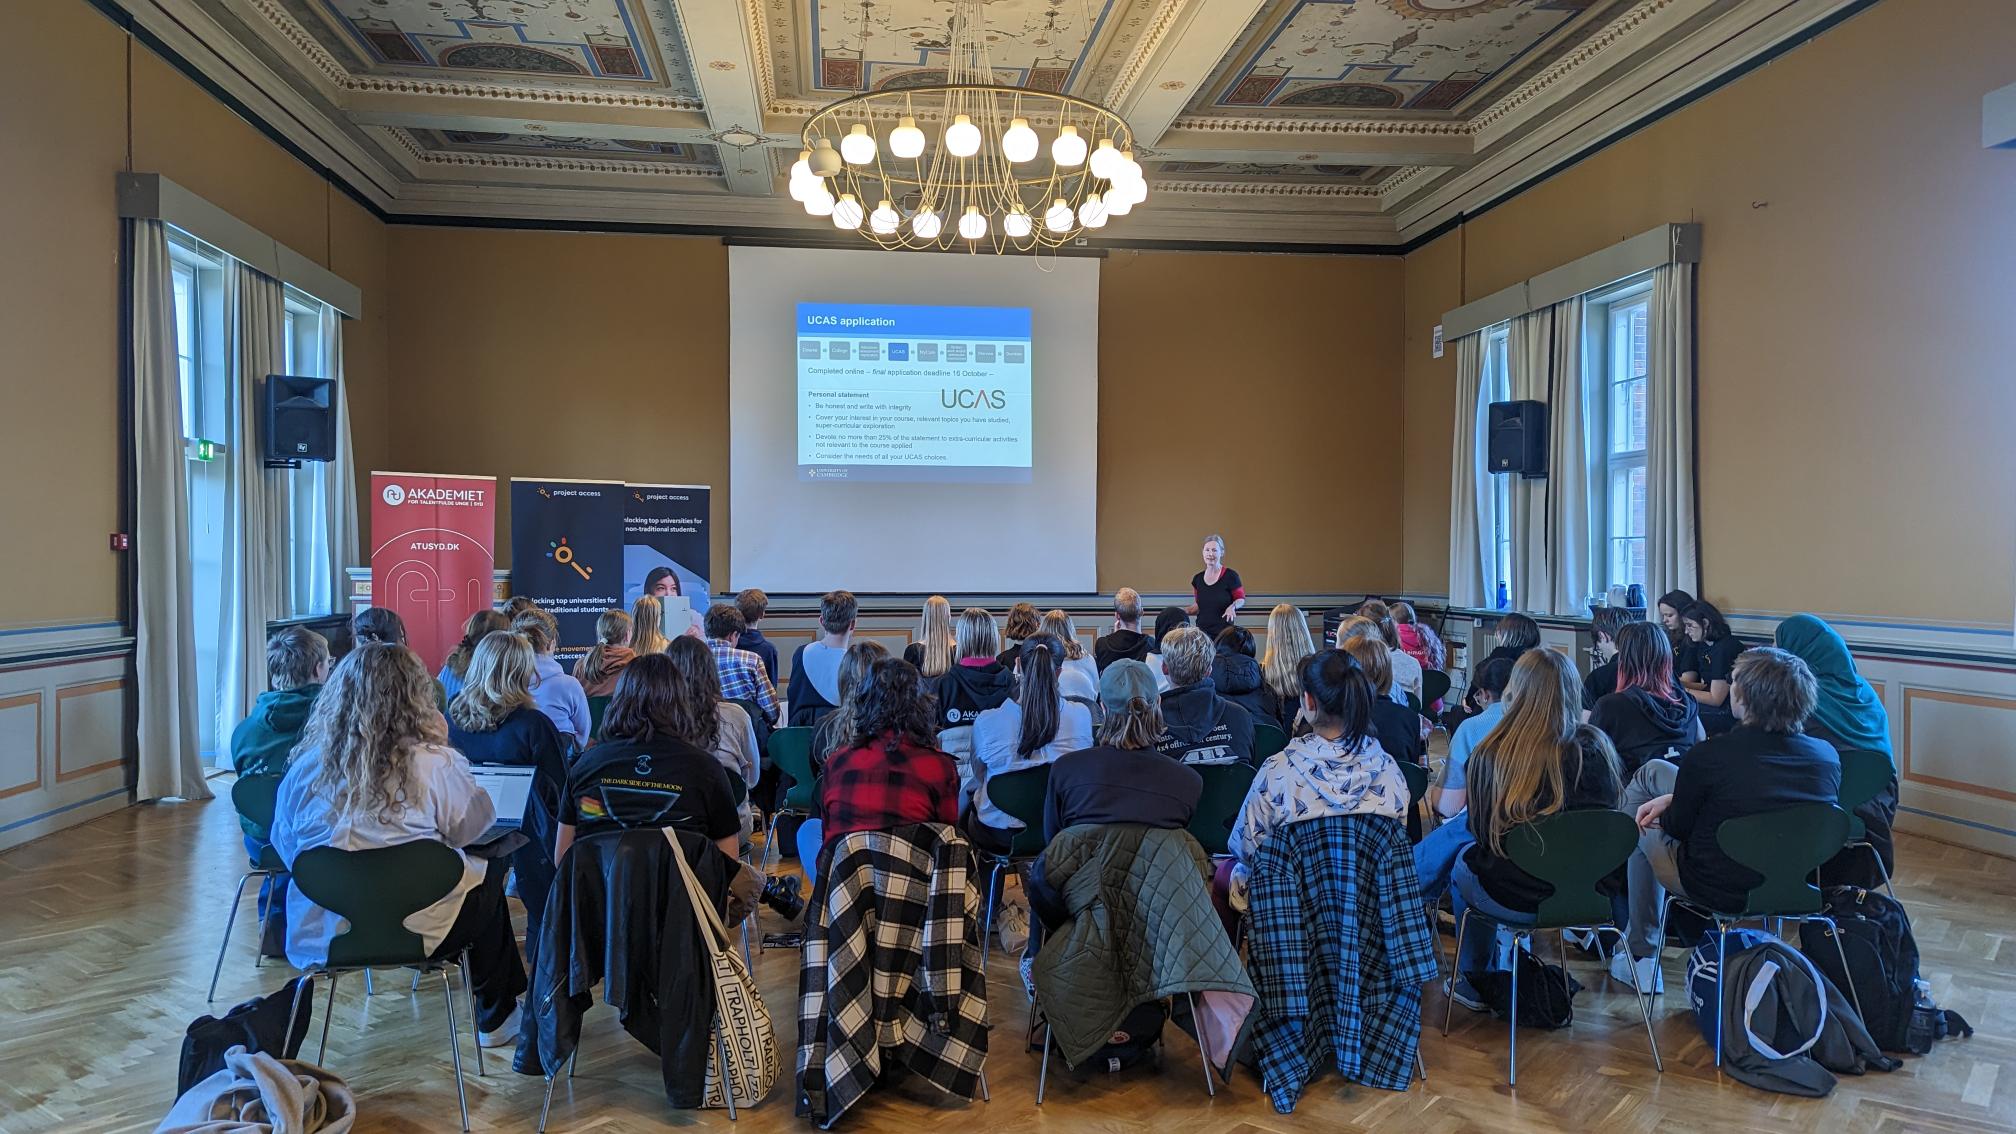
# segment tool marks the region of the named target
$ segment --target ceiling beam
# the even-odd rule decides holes
[[[763,64],[749,19],[762,19],[760,6],[716,1],[707,3],[680,3],[677,8],[694,77],[711,131],[720,145],[724,179],[735,194],[767,197],[776,193],[774,166],[760,144],[765,128],[758,70]],[[721,134],[749,135],[748,148],[719,142]]]
[[[1152,44],[1150,60],[1135,73],[1139,76],[1119,90],[1116,109],[1134,130],[1137,144],[1161,150],[1163,136],[1220,62],[1237,47],[1239,37],[1266,0],[1165,0],[1158,17],[1168,14],[1172,20],[1169,31]]]
[[[1160,159],[1259,162],[1267,163],[1468,166],[1476,160],[1472,138],[1461,134],[1434,135],[1374,134],[1339,130],[1325,133],[1263,132],[1186,128],[1167,131],[1154,149]]]

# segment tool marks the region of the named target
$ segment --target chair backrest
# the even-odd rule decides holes
[[[610,695],[588,697],[588,703],[591,721],[590,738],[599,739],[602,722],[608,706],[612,699]]]
[[[1422,697],[1425,702],[1431,705],[1445,697],[1449,692],[1452,685],[1452,679],[1448,673],[1438,670],[1429,670],[1423,673]]]
[[[1408,760],[1396,760],[1406,782],[1409,793],[1409,809],[1417,807],[1425,796],[1428,784],[1429,770],[1423,765]]]
[[[1823,894],[1809,879],[1813,872],[1842,849],[1850,829],[1848,813],[1831,804],[1814,803],[1727,820],[1716,829],[1718,847],[1733,861],[1761,875],[1763,880],[1750,890],[1745,911],[1729,911],[1755,915],[1790,915],[1820,912]]]
[[[270,832],[275,816],[278,792],[283,776],[274,774],[256,774],[239,776],[231,790],[232,805],[239,815],[262,830]]]
[[[1009,852],[1012,858],[1032,857],[1040,853],[1046,844],[1043,829],[1043,816],[1051,770],[1048,763],[997,775],[989,775],[985,787],[990,802],[998,809],[1024,824],[1016,834]]]
[[[1203,779],[1203,790],[1188,827],[1191,834],[1210,855],[1227,854],[1230,829],[1239,814],[1257,770],[1254,766],[1238,763],[1193,766]]]
[[[805,810],[810,808],[814,800],[815,774],[810,760],[815,729],[806,725],[776,729],[770,735],[767,750],[772,763],[794,781],[781,802],[783,808]]]
[[[1515,827],[1504,835],[1505,854],[1524,872],[1553,887],[1553,893],[1542,901],[1536,913],[1536,927],[1549,928],[1606,924],[1612,920],[1611,898],[1596,889],[1596,883],[1624,863],[1637,848],[1639,832],[1633,817],[1611,809],[1587,809],[1557,812]]]
[[[748,796],[748,785],[742,776],[737,772],[731,769],[724,769],[730,785],[732,802],[739,809]]]
[[[1286,733],[1278,725],[1262,721],[1255,721],[1253,728],[1253,756],[1256,764],[1285,749],[1289,739]]]
[[[1840,786],[1837,798],[1839,807],[1850,814],[1848,841],[1858,840],[1866,835],[1866,824],[1853,814],[1855,809],[1872,800],[1887,787],[1896,774],[1888,755],[1877,750],[1851,749],[1839,753],[1841,769]]]
[[[1423,698],[1418,694],[1406,691],[1405,695],[1408,706],[1418,717],[1424,714]]]
[[[417,963],[428,959],[424,940],[403,925],[405,919],[445,897],[463,877],[463,858],[445,844],[429,838],[393,846],[355,851],[318,847],[301,852],[294,861],[293,883],[309,901],[344,918],[350,928],[330,942],[328,957],[332,966],[392,966]],[[504,864],[492,863],[490,869],[502,869]]]

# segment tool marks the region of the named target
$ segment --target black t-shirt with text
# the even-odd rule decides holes
[[[561,823],[575,827],[578,834],[629,828],[677,827],[717,839],[740,833],[740,822],[726,772],[711,754],[673,738],[648,741],[606,740],[586,750],[571,769],[561,811]]]

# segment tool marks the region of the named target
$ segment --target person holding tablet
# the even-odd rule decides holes
[[[1203,570],[1193,576],[1192,582],[1194,601],[1188,612],[1195,615],[1197,627],[1211,640],[1235,618],[1246,597],[1239,574],[1222,563],[1227,548],[1223,536],[1215,533],[1206,537],[1202,546]]]

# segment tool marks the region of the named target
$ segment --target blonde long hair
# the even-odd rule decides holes
[[[1316,651],[1306,616],[1298,607],[1288,603],[1279,603],[1270,610],[1267,625],[1267,648],[1261,663],[1265,682],[1270,690],[1285,703],[1298,703],[1302,692],[1299,671],[1303,659]]]
[[[1066,660],[1080,660],[1088,656],[1077,634],[1074,619],[1063,609],[1054,609],[1047,612],[1042,619],[1039,632],[1055,636],[1063,643]]]
[[[923,645],[923,662],[920,672],[926,677],[937,677],[948,671],[955,664],[956,640],[950,604],[944,596],[933,595],[924,603],[916,639]]]
[[[663,608],[659,598],[647,594],[636,600],[631,611],[632,631],[631,647],[638,655],[664,653],[669,643],[663,634]]]
[[[328,800],[335,811],[343,815],[373,814],[384,820],[405,810],[414,751],[421,747],[446,743],[446,730],[436,707],[437,687],[416,654],[402,646],[376,642],[359,644],[336,666],[319,695],[296,750],[320,760],[309,786],[309,794]]]
[[[1513,827],[1562,810],[1571,786],[1581,779],[1585,745],[1591,757],[1609,762],[1612,783],[1618,782],[1618,760],[1613,744],[1599,731],[1581,724],[1581,683],[1568,659],[1553,649],[1533,649],[1519,657],[1504,695],[1505,711],[1501,720],[1477,746],[1469,763],[1466,785],[1469,806],[1484,818],[1481,840],[1496,854],[1503,854],[1503,835]]]
[[[487,635],[477,646],[465,678],[465,684],[450,704],[449,715],[455,724],[468,731],[481,732],[497,728],[508,715],[518,709],[535,705],[530,689],[536,674],[534,646],[523,633],[499,631]]]

